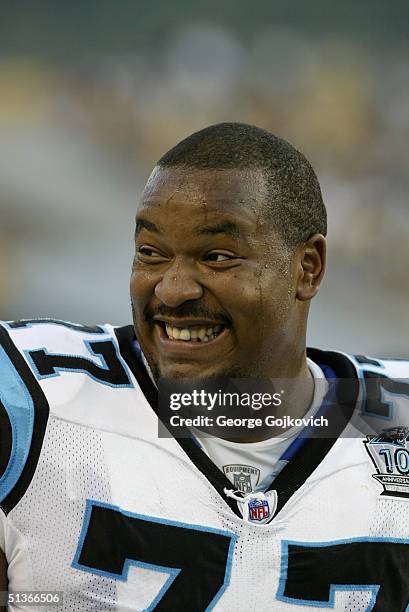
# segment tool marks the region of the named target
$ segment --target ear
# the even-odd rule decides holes
[[[300,247],[298,268],[299,274],[297,285],[296,297],[303,302],[311,299],[317,294],[325,272],[326,262],[326,256],[327,250],[325,237],[321,234],[314,234],[309,240]]]

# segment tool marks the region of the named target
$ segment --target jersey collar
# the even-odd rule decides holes
[[[276,490],[278,499],[275,517],[279,513],[292,496],[306,481],[327,455],[349,422],[353,413],[358,395],[358,378],[352,362],[342,353],[307,348],[307,356],[319,365],[330,382],[330,389],[318,413],[325,413],[333,423],[331,430],[332,434],[330,438],[316,437],[297,437],[287,450],[286,455],[289,461],[266,490]],[[143,361],[142,352],[134,350],[135,337],[133,325],[115,329],[121,355],[129,366],[153,411],[157,414],[158,406],[158,391]],[[192,437],[175,439],[194,464],[204,475],[235,514],[241,517],[235,500],[227,497],[224,492],[226,488],[231,489],[231,483],[197,444]],[[345,398],[345,390],[341,388],[339,379],[349,380],[347,402]],[[334,414],[334,405],[337,410]]]

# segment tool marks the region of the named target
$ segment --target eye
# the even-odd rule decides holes
[[[147,262],[147,261],[151,261],[155,260],[155,262],[158,260],[162,260],[165,258],[159,252],[152,248],[148,246],[141,246],[137,248],[137,257],[139,260]]]
[[[233,258],[223,253],[210,253],[206,258],[207,260],[217,262],[225,261]]]
[[[205,256],[204,260],[208,262],[217,263],[231,262],[240,259],[238,256],[231,253],[229,253],[218,251],[214,251],[209,253]]]

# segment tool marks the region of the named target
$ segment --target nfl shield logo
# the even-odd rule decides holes
[[[272,520],[276,509],[278,500],[277,491],[272,490],[265,493],[261,492],[251,493],[246,495],[241,499],[235,495],[234,498],[236,499],[244,519],[254,524],[261,525],[268,523]]]
[[[249,520],[259,522],[265,521],[269,516],[270,512],[269,505],[267,499],[251,499],[248,504],[249,514]]]

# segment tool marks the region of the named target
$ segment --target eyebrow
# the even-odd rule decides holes
[[[202,234],[209,235],[224,234],[229,235],[235,238],[240,237],[242,233],[239,226],[232,222],[222,222],[220,223],[211,225],[203,226],[198,226],[194,229],[196,229],[197,233]]]
[[[210,225],[199,225],[194,228],[194,232],[200,235],[213,235],[222,234],[229,235],[235,238],[242,236],[242,232],[239,226],[235,223],[227,221]],[[156,233],[161,233],[158,227],[152,222],[142,218],[136,219],[135,234],[135,239],[144,228],[148,231]]]
[[[156,225],[152,222],[142,218],[138,218],[140,219],[136,219],[135,234],[135,238],[138,236],[142,229],[145,229],[152,232],[159,233],[160,233],[160,231]]]

